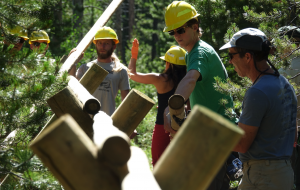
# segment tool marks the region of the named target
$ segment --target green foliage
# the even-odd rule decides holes
[[[49,118],[52,114],[46,102],[53,95],[66,86],[66,79],[58,77],[58,71],[61,65],[58,56],[55,60],[50,52],[44,53],[45,46],[43,43],[38,51],[32,51],[26,43],[20,51],[16,50],[13,44],[17,43],[18,35],[11,35],[7,29],[20,26],[26,31],[28,36],[33,30],[40,29],[46,29],[52,22],[50,18],[52,14],[49,7],[57,3],[57,0],[36,1],[38,0],[18,1],[8,0],[0,2],[0,23],[1,21],[0,30],[1,34],[0,41],[0,176],[1,186],[5,189],[46,189],[52,187],[59,190],[60,186],[51,176],[47,169],[44,168],[41,163],[28,148],[30,142],[41,130]]]

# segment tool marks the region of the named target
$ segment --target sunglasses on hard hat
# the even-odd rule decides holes
[[[41,43],[45,44],[46,45],[48,44],[45,42],[40,42],[42,43],[37,42],[33,42],[33,45],[37,47],[39,47]]]
[[[24,43],[25,41],[25,39],[20,37],[19,37],[17,41],[17,43]]]
[[[168,31],[169,35],[171,35],[171,36],[175,35],[175,30],[178,34],[182,34],[185,33],[185,28],[190,27],[188,26],[184,26],[170,31]]]

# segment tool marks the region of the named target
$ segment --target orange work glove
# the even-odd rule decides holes
[[[131,57],[137,60],[138,55],[139,43],[137,39],[135,38],[132,44],[132,47],[131,52],[132,56]]]

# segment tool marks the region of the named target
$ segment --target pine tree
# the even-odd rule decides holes
[[[52,14],[51,7],[58,2],[55,0],[47,0],[43,1],[33,0],[22,1],[10,0],[0,1],[0,31],[1,35],[0,40],[0,180],[2,189],[46,189],[52,187],[59,190],[60,186],[47,170],[28,148],[29,144],[41,130],[49,118],[52,114],[45,101],[66,86],[66,74],[62,77],[58,77],[58,72],[60,65],[59,58],[53,59],[51,53],[47,52],[44,57],[40,57],[45,47],[42,45],[39,51],[32,51],[28,46],[26,40],[20,52],[13,49],[14,45],[17,41],[20,32],[12,35],[11,29],[20,28],[26,32],[28,37],[32,31],[40,29],[46,30],[51,26],[52,22],[51,18]]]

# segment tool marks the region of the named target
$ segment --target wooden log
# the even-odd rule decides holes
[[[72,90],[68,85],[67,87],[46,101],[58,118],[67,113],[71,115],[75,120],[82,128],[91,139],[92,139],[93,135],[93,130],[92,125],[93,127],[93,121],[90,117],[88,113],[82,110],[83,105],[82,104],[78,99]]]
[[[30,145],[30,147],[35,154],[39,157],[44,164],[53,174],[63,186],[67,190],[97,190],[101,189],[114,190],[120,190],[121,184],[115,174],[104,165],[97,161],[97,147],[82,130],[71,116],[66,115],[61,117],[41,133]]]
[[[227,158],[234,147],[238,142],[243,134],[243,130],[238,127],[220,115],[202,106],[197,106],[196,104],[176,135],[162,155],[156,164],[153,172],[156,179],[161,188],[165,190],[183,190],[190,189],[197,190],[202,190],[207,188]]]
[[[113,0],[104,12],[85,36],[77,46],[77,51],[74,52],[70,55],[62,66],[59,72],[62,74],[66,71],[68,72],[72,66],[83,52],[86,50],[91,43],[97,31],[106,24],[109,19],[122,2],[124,0]]]
[[[79,81],[86,89],[92,95],[99,86],[108,74],[108,72],[100,66],[95,63],[93,63],[91,67],[85,73]]]
[[[161,189],[155,179],[151,170],[150,171],[148,160],[146,155],[143,151],[143,150],[137,147],[131,146],[131,156],[129,162],[128,160],[128,165],[129,173],[124,179],[122,183],[122,190],[161,190]]]
[[[80,105],[84,106],[82,107],[82,111],[83,110],[92,115],[93,115],[97,114],[100,110],[101,106],[100,102],[85,89],[75,77],[71,76],[67,77],[70,79],[68,83],[68,85],[72,90],[75,95],[81,103]]]
[[[97,146],[99,150],[98,154],[98,158],[102,157],[102,159],[104,159],[114,165],[122,165],[126,164],[130,157],[130,140],[128,136],[113,125],[113,123],[111,117],[109,116],[104,112],[100,111],[99,113],[94,116],[94,122],[93,126],[94,132],[94,142]]]
[[[168,103],[169,107],[169,111],[171,120],[171,126],[173,130],[178,131],[180,127],[180,126],[176,120],[182,120],[184,119],[186,115],[185,116],[184,103],[184,97],[179,94],[175,94],[170,97]],[[170,135],[174,137],[174,134],[170,134]]]
[[[93,64],[87,71],[80,80],[79,82],[83,85],[90,94],[94,94],[93,93],[101,83],[107,75],[108,73],[106,70],[96,64]],[[57,119],[56,115],[54,114],[46,124],[40,132],[35,138],[47,127]]]
[[[113,121],[113,125],[125,133],[129,136],[133,133],[136,128],[143,119],[153,106],[155,103],[154,101],[144,94],[133,88],[130,92],[115,111],[112,115],[111,117]]]

